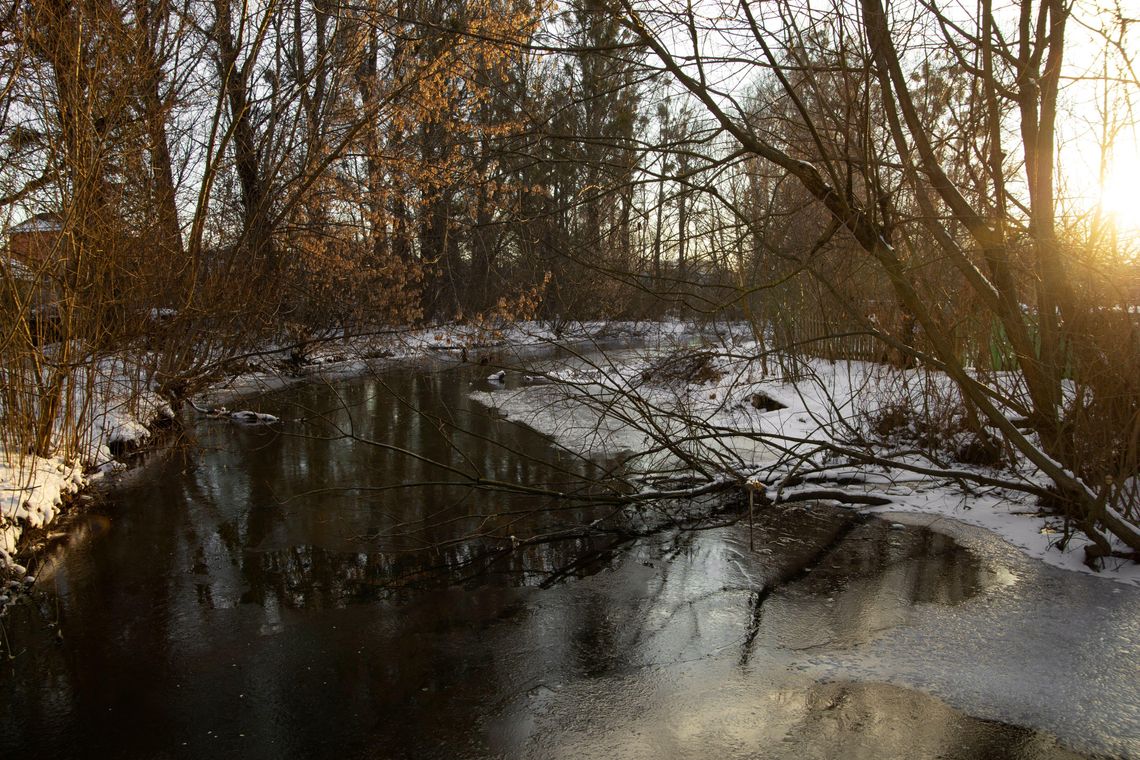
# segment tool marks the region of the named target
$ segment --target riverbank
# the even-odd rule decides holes
[[[0,578],[9,583],[23,579],[27,570],[22,561],[23,537],[26,530],[48,530],[82,490],[105,477],[126,467],[124,457],[148,444],[159,430],[170,428],[175,412],[146,381],[146,373],[142,357],[123,356],[105,358],[89,366],[78,369],[67,386],[71,398],[66,406],[69,410],[83,410],[80,423],[60,418],[55,423],[57,439],[68,441],[67,450],[48,456],[39,456],[19,450],[18,444],[3,445],[0,454]]]
[[[746,329],[740,325],[720,327],[673,320],[660,321],[605,321],[569,322],[555,326],[543,322],[529,321],[495,327],[453,324],[402,330],[389,330],[345,336],[335,335],[312,340],[302,345],[270,346],[249,356],[243,369],[213,383],[199,395],[207,403],[229,403],[316,377],[333,378],[348,377],[372,370],[389,362],[412,361],[434,358],[497,367],[516,364],[528,357],[561,348],[570,347],[588,351],[603,345],[638,344],[657,350],[673,348],[706,335],[714,337],[723,333],[741,333]]]
[[[1107,558],[1097,571],[1085,564],[1090,539],[1066,526],[1064,518],[1041,506],[1038,495],[1049,483],[1031,464],[1002,450],[992,463],[971,462],[977,441],[953,419],[954,391],[943,375],[919,369],[900,370],[866,362],[801,359],[787,372],[773,356],[764,363],[760,346],[738,332],[705,349],[662,356],[662,351],[606,351],[516,367],[515,378],[536,371],[551,384],[532,384],[509,377],[473,390],[474,397],[498,413],[533,427],[579,452],[623,457],[629,469],[650,472],[704,462],[712,476],[757,488],[760,503],[774,504],[811,498],[827,500],[830,493],[866,512],[905,511],[935,520],[953,520],[987,529],[1029,556],[1059,568],[1140,586],[1140,564],[1128,558]],[[923,391],[936,385],[944,408],[924,408]],[[924,445],[931,436],[938,436],[938,446]]]

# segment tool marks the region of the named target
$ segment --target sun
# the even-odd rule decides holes
[[[1132,140],[1115,146],[1105,164],[1103,179],[1090,181],[1092,202],[1090,209],[1104,230],[1110,232],[1116,245],[1132,250],[1140,243],[1140,150]]]
[[[1057,202],[1058,223],[1082,239],[1088,234],[1088,242],[1095,242],[1102,253],[1109,253],[1126,260],[1140,260],[1140,133],[1129,133],[1125,139],[1119,139],[1102,154],[1102,147],[1094,141],[1074,141],[1059,152],[1057,168],[1058,191]]]
[[[1109,170],[1100,189],[1098,203],[1101,214],[1110,222],[1120,229],[1134,230],[1140,228],[1140,161],[1131,161],[1116,162]]]

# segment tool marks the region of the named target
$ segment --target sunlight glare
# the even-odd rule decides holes
[[[1112,161],[1099,192],[1099,208],[1102,215],[1119,231],[1140,232],[1140,159],[1133,154],[1125,158]]]

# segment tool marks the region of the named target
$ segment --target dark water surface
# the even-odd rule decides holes
[[[941,534],[816,506],[761,516],[752,552],[746,525],[691,532],[665,531],[599,555],[605,544],[579,539],[507,551],[513,540],[602,517],[598,508],[529,514],[557,503],[537,495],[499,493],[445,485],[456,473],[385,447],[404,449],[484,478],[568,490],[584,488],[582,476],[604,477],[606,462],[586,462],[529,430],[494,419],[466,396],[471,382],[481,384],[486,368],[399,368],[375,377],[291,388],[250,405],[286,418],[309,417],[275,432],[206,419],[194,422],[192,446],[162,455],[125,479],[107,506],[80,519],[66,548],[41,568],[36,595],[13,608],[3,622],[5,660],[0,677],[0,757],[245,757],[252,758],[515,757],[566,758],[893,757],[1024,758],[1071,756],[1046,734],[967,716],[932,697],[893,684],[820,677],[801,665],[804,655],[850,651],[910,623],[919,610],[961,606],[1006,582],[1004,572]],[[336,435],[348,429],[374,445]]]

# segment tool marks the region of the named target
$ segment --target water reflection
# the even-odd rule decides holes
[[[758,635],[769,642],[801,651],[823,647],[846,648],[869,641],[879,633],[906,622],[915,604],[936,603],[953,606],[974,595],[982,588],[1000,583],[1002,574],[985,566],[971,553],[945,535],[924,528],[893,529],[883,520],[869,520],[858,525],[808,572],[767,599]]]
[[[594,558],[600,546],[593,540],[580,538],[561,542],[530,546],[512,552],[508,546],[489,546],[474,542],[465,542],[435,551],[399,553],[376,551],[343,552],[330,550],[314,545],[296,545],[285,549],[247,551],[243,559],[242,572],[245,591],[239,600],[244,604],[262,604],[266,598],[295,609],[341,608],[350,603],[401,597],[407,589],[416,590],[467,580],[473,583],[507,582],[513,585],[539,585],[577,563],[584,555]],[[590,566],[596,570],[613,557],[609,555],[601,555]]]
[[[683,667],[656,674],[646,695],[632,700],[603,701],[576,688],[551,692],[547,705],[531,728],[529,756],[552,758],[659,758],[758,757],[784,759],[880,758],[884,757],[1023,760],[1079,758],[1042,734],[998,723],[966,718],[934,698],[884,684],[818,683],[788,675],[762,684],[749,683],[730,672],[703,672]],[[577,711],[566,710],[566,703],[573,703]],[[606,687],[624,688],[625,684],[610,684]]]
[[[801,647],[850,647],[905,619],[918,604],[957,604],[988,587],[992,572],[969,553],[934,532],[899,530],[824,506],[767,513],[755,528],[755,553],[744,525],[699,532],[666,531],[606,553],[611,537],[571,539],[510,549],[511,538],[595,519],[591,509],[554,510],[540,498],[455,487],[456,472],[571,489],[578,478],[605,474],[607,462],[586,462],[535,434],[488,417],[465,394],[474,372],[406,372],[329,387],[307,386],[279,394],[261,407],[282,417],[311,419],[276,432],[202,421],[193,457],[170,456],[122,489],[115,509],[44,573],[43,595],[13,610],[5,623],[10,659],[0,694],[0,755],[67,757],[550,757],[832,756],[845,739],[885,748],[878,756],[911,756],[888,732],[921,734],[929,754],[962,746],[986,754],[1023,741],[1014,729],[994,732],[929,699],[912,700],[866,686],[837,687],[787,675],[787,658]],[[422,453],[445,467],[337,436],[350,426],[359,437]],[[569,569],[578,580],[539,588]],[[412,491],[390,486],[430,481]]]

